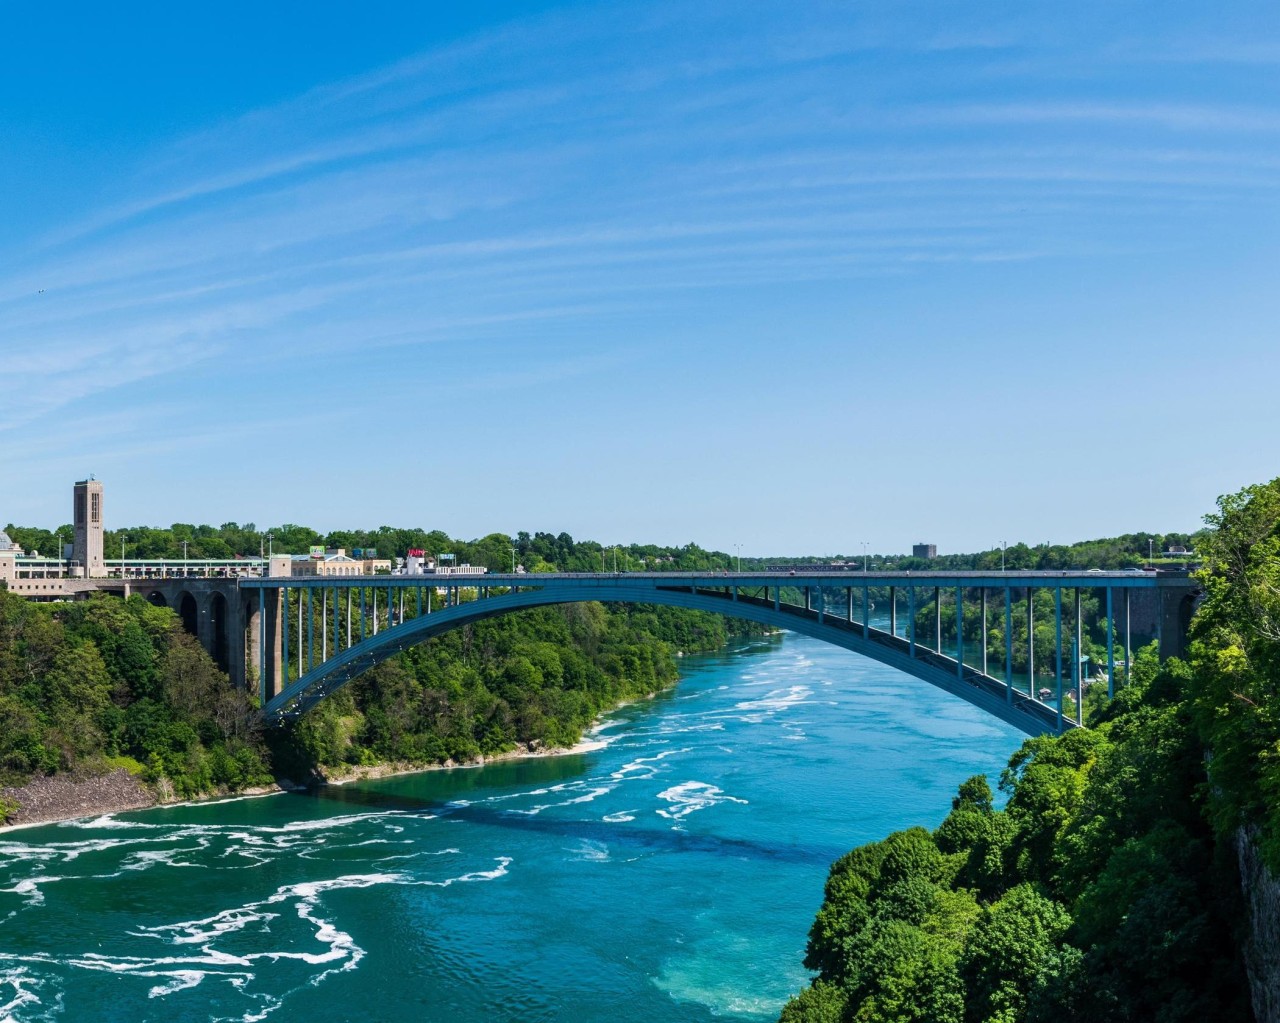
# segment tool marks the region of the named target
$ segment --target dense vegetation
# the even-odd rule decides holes
[[[939,555],[928,560],[901,554],[838,555],[820,558],[815,557],[742,559],[743,569],[775,565],[843,565],[856,571],[866,565],[869,570],[936,570],[943,571],[972,570],[1047,570],[1086,569],[1118,570],[1141,567],[1149,562],[1149,556],[1154,556],[1156,564],[1181,564],[1180,559],[1161,556],[1171,547],[1183,547],[1198,554],[1198,543],[1204,531],[1193,534],[1140,532],[1111,538],[1082,541],[1065,545],[1046,542],[1034,546],[1019,542],[1004,549],[998,546],[980,552]]]
[[[452,553],[458,562],[485,567],[492,571],[510,571],[513,551],[527,571],[629,571],[652,570],[677,571],[721,570],[729,566],[729,555],[690,543],[680,547],[638,544],[606,545],[593,541],[576,541],[568,533],[520,532],[512,537],[499,533],[472,540],[454,539],[441,531],[383,526],[375,530],[338,530],[323,534],[305,526],[290,524],[260,530],[252,523],[241,525],[233,522],[217,526],[176,523],[166,528],[141,526],[105,531],[104,544],[107,558],[117,558],[122,549],[127,558],[164,559],[169,561],[255,557],[269,550],[279,553],[304,554],[314,545],[351,550],[374,548],[383,557],[403,556],[408,549],[421,549],[433,554]],[[56,552],[59,538],[66,543],[73,534],[70,524],[55,530],[10,524],[4,528],[14,542],[28,551]]]
[[[1001,809],[981,775],[962,784],[948,816],[934,832],[916,827],[854,850],[833,865],[808,945],[806,964],[819,975],[782,1013],[784,1023],[907,1021],[997,1023],[1046,1021],[1245,1020],[1251,1018],[1242,947],[1246,926],[1234,842],[1239,828],[1255,830],[1272,872],[1280,869],[1280,486],[1280,480],[1222,499],[1204,537],[1206,599],[1195,618],[1188,659],[1159,664],[1151,648],[1137,657],[1127,687],[1093,711],[1090,729],[1030,740],[1012,757],[999,785],[1007,800]]]
[[[272,780],[267,752],[253,722],[254,710],[244,694],[233,689],[196,640],[183,632],[176,616],[137,597],[124,601],[106,597],[70,604],[38,604],[0,591],[0,784],[18,784],[31,775],[125,767],[183,796],[220,788],[237,789]]]
[[[390,760],[423,764],[499,753],[523,744],[571,745],[602,710],[672,684],[677,679],[674,652],[716,650],[744,625],[701,613],[666,608],[622,609],[589,604],[533,611],[472,626],[407,651],[320,705],[297,726],[264,734],[256,722],[254,700],[234,688],[171,610],[154,607],[137,595],[124,602],[108,595],[77,603],[37,604],[0,591],[0,785],[17,785],[36,774],[97,772],[122,766],[170,794],[184,797],[269,783],[275,775],[304,780],[319,768]]]
[[[690,543],[680,547],[630,543],[613,545],[575,539],[566,533],[520,532],[513,536],[494,534],[471,540],[455,539],[440,531],[383,526],[375,530],[336,530],[325,534],[295,523],[261,529],[255,525],[230,522],[218,526],[175,523],[166,528],[142,526],[106,531],[104,542],[108,558],[115,558],[122,549],[128,558],[180,560],[184,555],[197,560],[256,556],[270,548],[279,553],[306,553],[312,544],[344,549],[375,548],[383,557],[400,556],[412,548],[456,554],[457,560],[497,571],[510,570],[513,546],[518,560],[529,571],[686,571],[721,570],[738,566],[748,571],[782,565],[841,565],[857,570],[865,563],[861,556],[739,558]],[[1025,543],[968,554],[943,554],[929,561],[900,554],[869,554],[864,561],[870,569],[956,570],[1033,569],[1122,569],[1142,566],[1153,551],[1157,556],[1173,544],[1195,550],[1203,533],[1140,533],[1067,545],[1044,543],[1032,546]],[[50,553],[57,550],[58,537],[67,542],[73,533],[69,524],[54,530],[10,524],[4,530],[23,548]]]

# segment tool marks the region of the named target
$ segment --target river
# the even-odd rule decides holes
[[[479,768],[427,772],[311,792],[160,809],[0,833],[0,1023],[171,1020],[553,1021],[619,1023],[770,1019],[807,978],[800,960],[829,864],[851,847],[905,826],[940,822],[959,781],[983,771],[994,780],[1022,736],[977,710],[891,669],[809,639],[786,634],[685,661],[677,690],[612,713],[596,732],[604,747],[586,754],[508,761]]]

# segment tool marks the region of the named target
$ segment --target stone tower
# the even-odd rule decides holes
[[[79,563],[81,573],[86,577],[102,577],[107,574],[104,561],[103,518],[103,484],[91,477],[90,480],[75,482],[73,494],[73,512],[74,534],[73,559]]]

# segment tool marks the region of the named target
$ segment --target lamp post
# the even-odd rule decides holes
[[[268,557],[273,556],[273,533],[269,532],[266,535],[268,546]]]
[[[732,545],[735,547],[736,555],[736,569],[738,573],[741,573],[741,543],[736,543]]]
[[[125,576],[125,550],[126,536],[123,532],[121,535],[121,555],[120,576],[123,580]]]
[[[184,566],[183,577],[185,578],[189,575],[188,554],[188,540],[182,541]]]
[[[513,576],[516,572],[516,548],[513,546],[509,548],[511,553],[512,561],[512,569],[511,569]]]
[[[1001,549],[1001,572],[1005,572],[1005,555],[1007,544],[1005,540],[1000,541]]]
[[[864,563],[863,568],[865,574],[868,570],[868,541],[862,541],[863,551],[863,559]]]
[[[1149,565],[1153,563],[1153,537],[1148,539],[1149,550],[1149,554],[1148,561]]]
[[[61,576],[65,577],[65,569],[63,565],[64,558],[63,551],[63,546],[61,538],[61,531],[56,532],[57,546],[57,556],[59,563],[59,572]]]

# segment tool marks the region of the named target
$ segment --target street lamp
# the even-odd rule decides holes
[[[186,540],[182,541],[184,566],[183,576],[185,579],[189,574],[188,555],[188,545],[189,541]]]
[[[509,548],[512,558],[512,569],[511,569],[513,576],[516,572],[516,548],[513,546]]]
[[[1148,538],[1149,552],[1149,556],[1148,560],[1149,564],[1153,563],[1153,538]]]
[[[737,572],[741,573],[741,543],[736,543],[732,545],[735,547],[737,558]]]
[[[864,556],[863,559],[864,563],[863,567],[864,573],[868,570],[868,541],[862,541],[863,551]]]
[[[269,532],[265,535],[268,543],[268,557],[273,556],[273,533]]]
[[[59,563],[59,572],[64,578],[66,573],[63,564],[64,558],[64,554],[60,531],[56,532],[57,544],[57,556]]]
[[[120,577],[124,579],[125,573],[125,550],[126,536],[123,532],[121,535],[121,554]]]
[[[1008,543],[1005,540],[1000,541],[1001,549],[1001,571],[1005,572],[1005,551]]]

